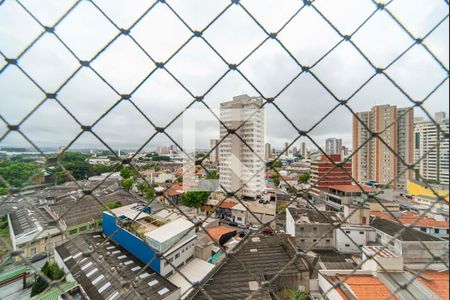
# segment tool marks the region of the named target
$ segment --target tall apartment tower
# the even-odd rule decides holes
[[[309,158],[308,157],[308,151],[307,146],[305,142],[301,142],[300,145],[300,155],[305,159]]]
[[[326,148],[325,150],[328,155],[334,155],[341,154],[342,146],[342,139],[332,138],[330,138],[326,140]]]
[[[272,147],[270,143],[266,143],[265,146],[265,160],[268,161],[272,156]]]
[[[443,132],[449,133],[449,120],[444,112],[440,112],[435,114],[434,122],[420,118],[415,118],[415,161],[421,161],[416,165],[416,169],[420,176],[424,179],[437,182],[448,185],[449,183],[449,139],[445,137]],[[441,132],[436,125],[436,123],[441,128]]]
[[[232,101],[221,103],[220,108],[220,117],[223,123],[230,129],[235,129],[240,128],[236,132],[237,135],[232,134],[225,138],[219,147],[219,153],[220,165],[219,169],[220,177],[220,183],[227,191],[232,192],[238,191],[238,196],[254,199],[261,195],[265,187],[265,112],[264,108],[260,108],[264,101],[258,97],[251,97],[247,95],[242,95],[234,97]],[[225,137],[228,133],[225,127],[221,125],[220,132],[221,139]]]
[[[210,149],[212,150],[210,154],[210,162],[213,163],[218,163],[219,161],[219,148],[220,147],[216,147],[220,141],[217,139],[211,139],[210,142]]]
[[[405,188],[408,180],[413,178],[414,173],[406,167],[402,161],[408,164],[412,164],[414,160],[414,112],[412,108],[399,108],[389,105],[374,106],[370,112],[364,112],[356,113],[361,122],[354,116],[353,119],[353,147],[354,151],[352,172],[354,179],[360,182],[365,182],[374,181],[383,184],[389,184],[395,187],[401,188]],[[371,132],[378,133],[380,138],[390,147],[388,147],[378,138],[371,138]]]

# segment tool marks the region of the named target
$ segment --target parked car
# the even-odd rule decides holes
[[[249,229],[252,231],[257,231],[261,228],[260,227],[256,225],[253,225],[249,226]]]
[[[267,226],[263,228],[261,232],[265,234],[273,234],[274,230],[273,232],[273,229],[270,227]]]
[[[233,222],[229,222],[228,225],[234,227],[238,227],[239,225],[237,223]]]
[[[44,259],[47,258],[47,253],[39,253],[35,255],[30,259],[31,264],[32,263],[34,263]]]
[[[245,229],[247,229],[247,226],[242,224],[238,224],[238,228]]]

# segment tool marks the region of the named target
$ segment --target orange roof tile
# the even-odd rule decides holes
[[[368,186],[362,185],[361,188],[359,186],[355,185],[332,185],[334,186],[329,186],[330,189],[334,189],[343,192],[354,192],[352,193],[363,191],[369,192],[374,191],[376,191],[376,188]]]
[[[226,209],[230,209],[237,205],[239,203],[228,201],[224,201],[226,202],[220,203],[222,204],[218,207]]]
[[[419,277],[420,282],[424,284],[442,299],[449,299],[449,271],[443,272],[430,271],[426,271],[421,273],[423,277],[431,279],[432,280],[427,280]]]
[[[449,229],[449,221],[438,221],[432,218],[426,217],[421,218],[416,224],[415,222],[419,215],[411,212],[408,212],[403,214],[398,218],[402,224],[406,225],[415,224],[415,227],[425,227],[440,228]],[[393,221],[396,221],[391,215],[387,213],[371,211],[369,215]]]
[[[213,238],[215,241],[220,242],[220,238],[224,235],[233,232],[237,231],[235,230],[237,229],[225,226],[219,226],[217,227],[209,228],[206,230],[209,234],[211,237],[208,236],[209,239]]]
[[[398,299],[395,297],[390,297],[391,293],[389,289],[376,277],[372,276],[363,276],[358,275],[354,276],[351,276],[345,280],[345,284],[350,287],[355,294],[357,299],[372,300],[376,300],[385,299],[389,297],[392,299]],[[338,276],[339,280],[344,280],[346,276]]]

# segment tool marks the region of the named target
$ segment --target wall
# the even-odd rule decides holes
[[[103,223],[102,221],[103,230],[104,234],[111,238],[111,239],[131,253],[145,264],[148,264],[151,260],[150,268],[156,272],[160,274],[160,260],[156,258],[156,255],[153,249],[149,246],[142,240],[136,236],[129,232],[119,227],[118,226],[114,217],[107,212],[103,212],[102,217]]]
[[[177,248],[170,251],[167,255],[165,254],[166,259],[161,259],[160,271],[160,275],[170,277],[174,273],[174,269],[172,265],[174,266],[180,268],[189,262],[193,258],[195,257],[195,237],[187,240],[183,243],[177,244]],[[173,264],[171,265],[167,261],[168,260]]]
[[[343,253],[361,253],[361,252],[357,245],[361,246],[366,246],[370,239],[369,234],[374,230],[369,227],[363,226],[348,226],[341,226],[342,230],[338,229],[336,231],[336,246],[337,250]],[[350,236],[351,240],[346,236]],[[344,233],[346,231],[347,235]]]
[[[286,234],[291,235],[289,236],[295,237],[296,232],[295,231],[295,222],[289,210],[290,209],[286,209]]]
[[[319,276],[319,280],[318,278],[319,284],[319,288],[320,290],[322,295],[326,293],[327,293],[326,297],[328,297],[325,299],[332,300],[341,300],[343,299],[339,294],[336,289],[335,290],[331,284],[330,284],[326,278],[324,278],[320,273]]]
[[[446,261],[448,262],[448,241],[425,241],[423,246],[420,242],[402,242],[402,251],[405,263],[426,263],[431,262],[432,258],[430,252],[436,256],[441,257],[445,253],[447,253],[447,257]],[[426,248],[428,248],[428,252]]]
[[[296,224],[296,234],[295,238],[296,242],[296,246],[300,249],[305,250],[309,250],[315,243],[315,246],[311,249],[314,250],[335,249],[335,231],[332,224],[308,224],[304,223],[302,224]]]

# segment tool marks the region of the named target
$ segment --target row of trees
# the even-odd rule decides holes
[[[47,261],[44,265],[41,270],[43,274],[45,274],[49,279],[53,281],[56,280],[60,280],[65,274],[63,270],[59,268],[57,264],[54,262]],[[46,290],[49,286],[49,284],[46,279],[40,276],[39,276],[32,287],[31,293],[31,297],[32,297],[41,293]]]
[[[136,183],[137,179],[139,178],[137,172],[133,169],[128,167],[124,167],[120,172],[121,177],[123,178],[121,184],[121,185],[125,190],[130,191]],[[141,182],[137,184],[137,189],[144,194],[147,199],[149,200],[153,199],[155,195],[154,189],[151,185],[150,187],[146,182]]]

